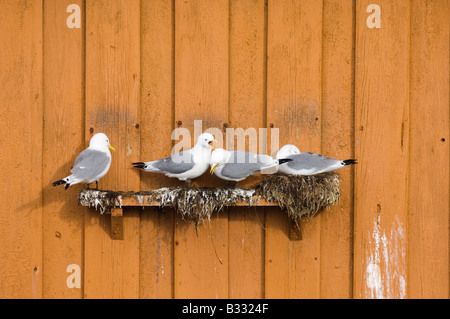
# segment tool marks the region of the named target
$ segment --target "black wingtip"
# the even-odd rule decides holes
[[[344,160],[343,162],[345,166],[358,164],[357,160],[355,159],[346,159],[348,160]]]
[[[132,163],[133,167],[138,168],[146,168],[146,164],[143,162],[135,162],[137,163]]]
[[[65,188],[66,191],[70,186],[70,184],[68,183],[66,183]]]
[[[58,180],[60,181],[57,181],[52,184],[54,187],[57,186],[64,184],[66,184],[66,181],[62,180]]]
[[[281,165],[285,163],[290,162],[293,160],[291,159],[279,159],[278,162],[279,165]]]

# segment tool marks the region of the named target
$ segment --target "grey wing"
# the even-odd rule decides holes
[[[190,170],[194,167],[195,164],[193,160],[193,154],[189,152],[180,152],[169,157],[158,160],[153,163],[152,166],[157,169],[171,174],[180,174]]]
[[[234,151],[232,155],[226,164],[224,164],[221,174],[226,177],[234,179],[245,177],[257,173],[267,166],[267,163],[265,163],[266,158],[260,158],[261,155],[257,155],[252,153],[241,151]]]
[[[89,149],[86,149],[78,156],[71,171],[74,177],[81,180],[94,178],[102,173],[110,163],[111,159],[108,157],[107,153]]]
[[[292,161],[285,164],[289,167],[296,170],[308,170],[312,169],[321,170],[325,169],[331,166],[335,165],[341,161],[318,154],[308,152],[303,153],[290,155],[284,157],[292,159]]]
[[[246,177],[253,174],[257,173],[262,170],[261,169],[261,165],[256,163],[229,163],[224,165],[222,170],[221,173],[222,175],[228,178],[235,179]]]

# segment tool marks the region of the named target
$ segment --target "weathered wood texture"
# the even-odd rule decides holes
[[[31,0],[0,0],[0,81],[0,195],[5,204],[0,217],[0,298],[449,298],[449,70],[449,0]],[[310,220],[302,220],[302,241],[289,241],[289,218],[276,207],[231,207],[212,217],[211,222],[194,227],[174,212],[153,207],[124,209],[122,241],[111,238],[111,217],[77,205],[76,198],[82,186],[52,188],[51,183],[66,176],[79,152],[85,148],[94,133],[105,132],[116,148],[110,172],[100,182],[100,189],[135,191],[180,185],[184,183],[161,175],[138,172],[130,166],[132,161],[147,161],[168,156],[179,142],[175,133],[190,132],[183,144],[190,146],[201,132],[194,129],[194,120],[202,121],[202,129],[213,133],[222,146],[271,154],[285,143],[296,144],[300,149],[342,159],[357,158],[360,164],[337,171],[341,177],[341,201]],[[72,4],[79,5],[81,28],[67,27],[67,7]],[[193,182],[195,186],[218,187],[226,183],[207,173]],[[371,3],[381,7],[381,28],[368,28]],[[264,176],[255,176],[238,185],[251,187]],[[237,134],[248,134],[245,143],[238,143]],[[75,285],[77,273],[72,266],[79,266],[80,287]]]
[[[382,28],[367,29],[365,10],[371,1],[358,1],[356,8],[355,102],[356,150],[356,157],[362,160],[356,168],[355,189],[354,250],[354,290],[356,298],[406,298],[407,272],[407,240],[408,188],[410,112],[410,1],[382,1]]]
[[[44,2],[44,71],[43,75],[44,87],[44,107],[43,174],[43,245],[44,249],[43,298],[81,298],[83,289],[67,289],[66,280],[68,275],[67,266],[73,264],[81,265],[83,260],[84,230],[84,214],[89,213],[85,208],[78,207],[76,198],[65,194],[64,188],[54,189],[51,184],[69,172],[77,155],[85,148],[84,91],[84,44],[82,29],[74,29],[69,32],[66,23],[59,23],[66,20],[68,15],[65,9],[71,4],[76,4],[80,6],[80,10],[84,10],[83,1],[68,1],[53,0]],[[78,184],[74,189],[83,189]]]
[[[1,159],[0,174],[1,185],[0,192],[4,203],[0,219],[0,237],[2,243],[0,249],[0,297],[21,298],[42,298],[43,274],[43,211],[42,207],[43,199],[42,187],[43,183],[43,85],[42,81],[43,67],[42,0],[28,1],[14,1],[2,0],[0,4],[0,41],[6,45],[0,50],[0,83],[3,88],[0,92],[1,110],[0,118],[1,136],[0,161]]]
[[[279,145],[294,144],[304,150],[321,153],[322,63],[322,32],[323,2],[311,0],[305,1],[284,0],[268,2],[267,84],[267,123],[279,129]],[[320,215],[310,220],[302,221],[302,241],[292,241],[286,236],[287,226],[285,217],[277,209],[267,209],[265,260],[265,293],[267,298],[320,298],[320,248],[321,244]]]

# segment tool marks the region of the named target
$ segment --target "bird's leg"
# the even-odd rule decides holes
[[[96,190],[98,190],[98,181],[96,181]]]
[[[87,189],[90,189],[90,184],[88,182],[87,187]]]
[[[192,180],[187,179],[185,182],[186,186],[189,187],[190,187],[191,181]]]

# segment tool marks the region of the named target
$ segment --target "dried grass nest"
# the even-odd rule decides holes
[[[335,173],[324,173],[311,176],[290,176],[277,174],[268,176],[256,187],[256,193],[267,201],[272,203],[276,203],[283,209],[287,211],[289,217],[293,220],[297,222],[303,217],[311,218],[317,214],[321,208],[333,205],[339,201],[340,195],[340,176]]]
[[[175,187],[161,188],[153,191],[133,192],[121,192],[85,189],[80,192],[78,199],[79,205],[93,207],[103,213],[109,213],[111,208],[122,207],[122,199],[129,196],[136,197],[143,206],[144,195],[148,202],[158,201],[161,207],[167,207],[175,209],[185,220],[194,222],[196,225],[205,220],[209,220],[213,212],[218,212],[227,206],[232,206],[239,202],[244,202],[251,206],[257,205],[260,199],[264,199],[268,202],[277,204],[286,211],[291,219],[297,222],[304,216],[310,218],[317,214],[321,208],[335,204],[339,200],[340,192],[340,177],[335,173],[326,173],[312,176],[290,176],[278,174],[270,175],[263,179],[254,189],[234,188],[227,187],[219,188]]]

